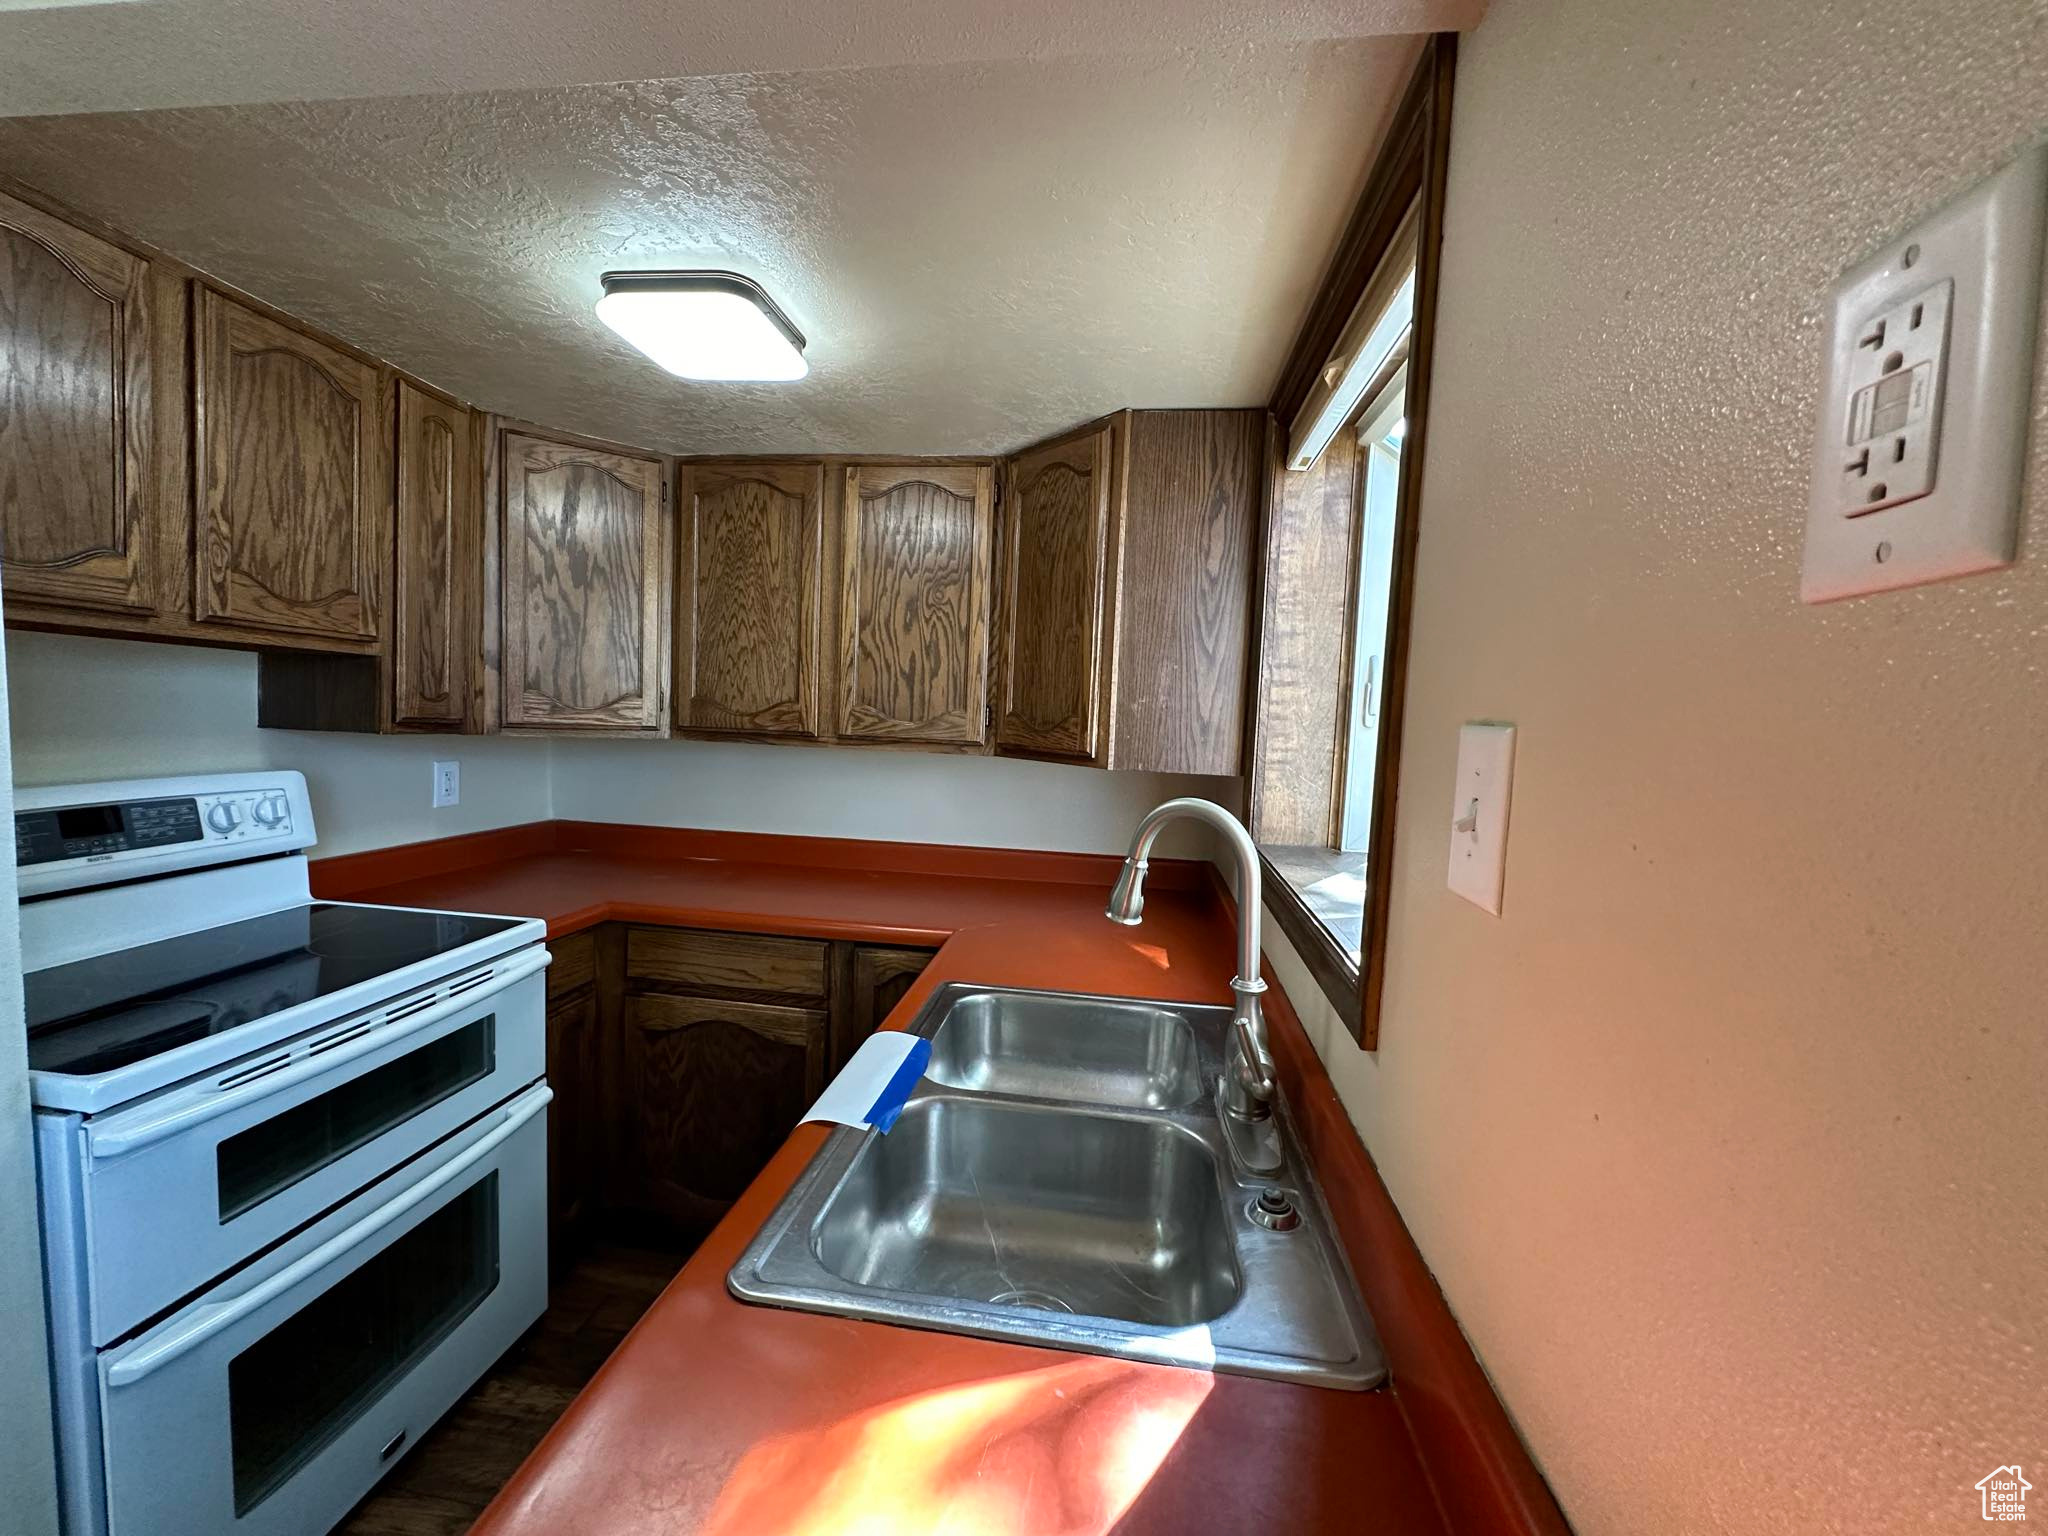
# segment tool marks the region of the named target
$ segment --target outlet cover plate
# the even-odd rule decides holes
[[[1461,727],[1453,803],[1448,882],[1450,890],[1497,916],[1502,912],[1506,841],[1511,798],[1515,729],[1511,723],[1468,722]]]
[[[2016,557],[2048,204],[2048,142],[2032,148],[1912,229],[1902,232],[1839,280],[1832,294],[1801,588],[1803,602],[1821,602],[2003,567]],[[1888,409],[1868,391],[1884,360],[1900,347],[1899,321],[1916,304],[1927,305],[1931,348],[1923,348],[1895,372],[1907,380],[1926,367],[1923,397],[1894,402],[1896,432],[1874,431],[1866,414]],[[1884,457],[1904,441],[1903,477],[1883,478]],[[1933,332],[1933,310],[1945,304],[1945,331]],[[1867,345],[1880,321],[1888,333],[1880,346]],[[1855,467],[1867,447],[1876,461],[1863,473]]]
[[[435,761],[433,765],[433,783],[432,806],[436,808],[458,805],[460,795],[459,761]]]

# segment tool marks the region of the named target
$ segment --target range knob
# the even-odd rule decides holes
[[[257,802],[252,806],[252,816],[255,823],[262,828],[273,829],[283,824],[287,817],[287,804],[282,796],[271,796]]]
[[[241,819],[239,810],[231,801],[219,801],[206,812],[206,821],[209,827],[223,835],[231,834],[239,824]]]

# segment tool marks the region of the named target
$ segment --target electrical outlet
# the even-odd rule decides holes
[[[438,761],[433,763],[433,782],[432,805],[437,808],[458,805],[460,796],[459,761]]]
[[[1832,293],[1801,583],[1802,601],[1820,602],[1994,569],[2015,560],[2048,211],[2048,144],[2034,146],[1842,275]]]
[[[1848,377],[1848,428],[1838,505],[1843,516],[1861,516],[1928,495],[1934,487],[1941,422],[1942,390],[1954,280],[1946,277],[1871,319],[1861,328]]]

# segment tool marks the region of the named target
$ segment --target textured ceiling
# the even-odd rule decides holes
[[[680,5],[658,0],[339,0],[0,0],[0,115],[11,116],[512,89],[634,80],[1132,53],[1187,48],[1213,53],[1260,42],[1296,42],[1469,28],[1478,21],[1485,0],[1227,0],[916,0],[697,0]]]
[[[611,85],[0,120],[0,168],[488,408],[674,452],[1002,452],[1122,405],[1248,404],[1264,401],[1418,47],[1405,36],[1146,53],[723,76]],[[810,339],[811,377],[793,386],[700,385],[669,378],[599,325],[591,308],[608,267],[732,267],[759,278]]]

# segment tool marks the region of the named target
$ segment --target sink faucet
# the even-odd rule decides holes
[[[1201,798],[1185,797],[1165,801],[1146,815],[1136,829],[1126,860],[1112,890],[1106,914],[1113,922],[1134,926],[1142,922],[1143,886],[1151,848],[1165,823],[1183,817],[1199,820],[1222,832],[1234,852],[1238,875],[1239,950],[1236,973],[1230,984],[1234,995],[1232,1070],[1226,1073],[1220,1096],[1234,1144],[1254,1170],[1278,1166],[1277,1140],[1249,1134],[1249,1127],[1269,1119],[1275,1091],[1272,1059],[1268,1051],[1260,1001],[1267,984],[1260,977],[1261,874],[1256,847],[1244,826],[1223,807]]]

